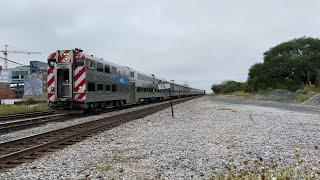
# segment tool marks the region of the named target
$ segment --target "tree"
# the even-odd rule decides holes
[[[256,92],[254,91],[265,90],[269,88],[280,88],[287,89],[293,91],[298,89],[307,84],[315,84],[320,81],[319,77],[320,63],[320,40],[316,38],[309,38],[303,37],[298,39],[294,39],[290,41],[282,43],[270,49],[264,53],[264,62],[255,64],[249,69],[248,80],[247,82],[249,91]]]
[[[320,39],[316,38],[306,37],[301,37],[303,38],[293,39],[293,40],[282,43],[270,49],[264,53],[264,61],[269,61],[274,58],[281,57],[285,56],[293,58],[303,58],[307,60],[313,65],[317,68],[320,69]]]

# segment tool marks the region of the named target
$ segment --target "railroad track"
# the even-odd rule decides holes
[[[96,112],[92,114],[69,114],[71,115],[60,113],[62,114],[51,114],[43,116],[38,116],[30,118],[23,118],[16,120],[11,120],[3,122],[0,121],[0,135],[3,134],[7,133],[26,129],[35,127],[52,122],[61,122],[69,120],[88,116],[93,115],[98,115],[102,113],[114,112],[117,111],[134,107],[139,106],[139,104],[135,104],[133,105],[129,105],[118,107],[112,107],[102,111]]]
[[[53,111],[44,111],[42,112],[38,112],[22,113],[16,114],[6,115],[0,116],[0,122],[3,121],[15,120],[24,118],[35,117],[41,116],[50,115],[54,113]]]
[[[52,114],[43,116],[28,118],[5,122],[0,123],[0,134],[8,133],[11,132],[25,129],[38,126],[41,125],[51,122],[58,121],[63,121],[69,119],[70,117],[64,114]]]
[[[107,130],[111,129],[118,126],[123,123],[133,120],[141,118],[159,111],[171,106],[170,105],[170,102],[161,102],[163,103],[158,103],[153,106],[149,106],[145,108],[140,109],[105,118],[84,123],[41,134],[31,136],[6,142],[0,144],[0,170],[3,171],[7,169],[12,168],[20,164],[32,161],[46,154],[76,143],[101,132]],[[196,97],[194,97],[175,100],[174,103],[175,104],[181,103]]]

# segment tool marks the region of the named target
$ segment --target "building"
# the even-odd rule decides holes
[[[10,84],[8,83],[0,83],[0,100],[5,99],[10,99],[15,98],[16,95],[15,95],[14,91],[10,88]]]
[[[36,74],[41,74],[43,80],[44,79],[46,78],[47,68],[47,64],[43,62],[37,61],[30,61],[30,65],[28,66],[21,66],[3,70],[0,65],[0,83],[4,83],[9,84],[11,89],[13,90],[15,94],[15,98],[22,98],[24,94],[24,90],[25,82],[26,79],[33,80],[27,77],[31,76],[29,75]],[[45,93],[44,89],[45,89],[44,84],[43,86],[43,93]],[[30,90],[29,93],[30,95]]]
[[[47,71],[47,63],[42,62],[38,61],[30,61],[30,74],[35,74],[33,73],[39,74],[46,73]]]

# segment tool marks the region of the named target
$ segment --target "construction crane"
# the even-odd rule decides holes
[[[5,55],[3,56],[5,57],[0,59],[4,59],[4,69],[7,69],[8,67],[8,55],[7,57],[8,53],[26,54],[29,54],[27,55],[34,54],[41,54],[41,52],[37,52],[21,51],[8,51],[8,45],[5,45],[5,49],[4,50],[0,50],[0,52],[1,52]]]

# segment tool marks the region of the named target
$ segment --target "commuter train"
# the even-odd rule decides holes
[[[202,95],[206,92],[202,90],[196,89],[183,85],[170,83],[171,91],[168,89],[159,90],[158,84],[168,84],[169,82],[163,79],[137,71],[131,68],[112,63],[85,53],[80,49],[75,48],[70,50],[58,50],[50,54],[48,58],[48,73],[47,82],[49,107],[56,110],[84,110],[82,111],[103,109],[112,106],[119,106],[127,104],[133,104],[145,102],[166,100],[171,97],[176,98],[198,95]]]

